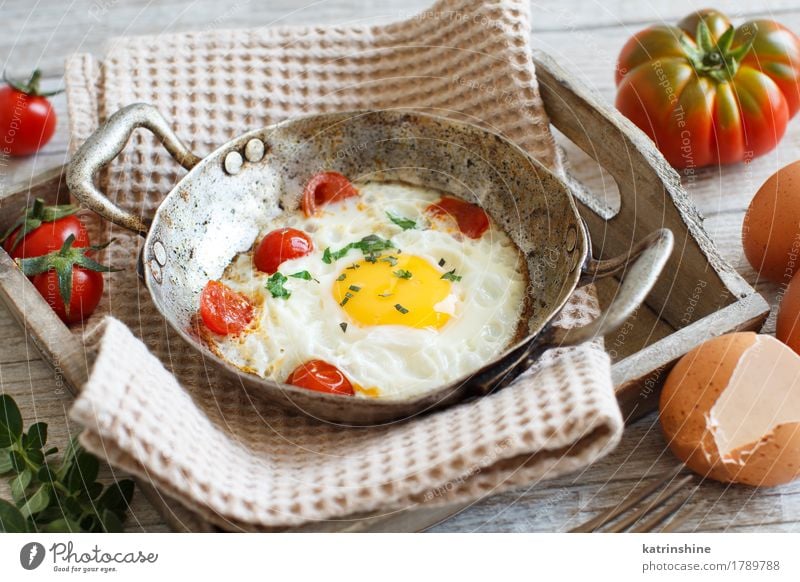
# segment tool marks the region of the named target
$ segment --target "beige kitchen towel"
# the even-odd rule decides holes
[[[104,259],[123,270],[109,275],[103,302],[91,320],[88,344],[98,354],[88,382],[75,404],[71,415],[88,428],[81,437],[87,448],[152,483],[162,491],[222,527],[247,530],[272,529],[315,521],[467,500],[552,477],[586,466],[617,444],[623,423],[614,397],[608,357],[598,343],[550,351],[539,365],[496,394],[404,423],[368,428],[340,428],[278,409],[225,381],[171,330],[152,305],[134,270],[140,239],[114,226],[88,216],[95,239],[117,238]],[[560,170],[529,54],[529,5],[522,0],[445,0],[409,21],[381,27],[301,27],[202,32],[115,39],[102,61],[81,54],[68,59],[66,80],[73,145],[78,146],[109,114],[133,102],[155,103],[197,154],[204,155],[239,133],[299,114],[368,108],[413,107],[480,124],[511,139],[554,170]],[[149,216],[183,173],[147,132],[138,132],[100,180],[100,186],[116,203]],[[598,315],[597,301],[590,288],[577,291],[559,318],[563,327],[582,325]]]

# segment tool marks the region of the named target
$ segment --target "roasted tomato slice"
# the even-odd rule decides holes
[[[479,239],[489,227],[489,218],[483,209],[476,205],[454,197],[444,196],[441,200],[427,208],[427,212],[437,216],[449,216],[455,220],[461,232],[467,236],[474,239]]]
[[[311,360],[297,367],[287,378],[286,383],[311,390],[328,393],[353,396],[355,393],[352,385],[346,376],[336,367],[322,360]]]
[[[254,260],[255,265],[259,270],[271,275],[275,273],[284,261],[299,258],[308,254],[315,248],[310,237],[306,232],[291,228],[283,228],[269,232],[261,241],[255,251]]]
[[[254,310],[252,304],[244,297],[218,281],[209,281],[201,293],[200,302],[200,315],[204,324],[213,332],[222,335],[235,335],[244,330],[252,320]]]
[[[313,216],[317,212],[317,207],[358,195],[358,191],[346,177],[336,172],[321,172],[312,177],[307,184],[304,190],[302,202],[302,207],[304,214],[308,217]]]

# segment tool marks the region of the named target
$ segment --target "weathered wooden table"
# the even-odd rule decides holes
[[[64,56],[75,51],[102,53],[104,43],[115,36],[277,24],[376,24],[409,17],[428,6],[428,0],[330,0],[302,3],[291,0],[219,2],[215,0],[40,0],[34,3],[18,0],[0,1],[0,19],[5,29],[0,38],[0,64],[12,74],[23,74],[37,67],[43,69],[45,89],[60,87]],[[630,425],[616,451],[580,473],[533,485],[527,489],[485,499],[435,527],[434,531],[564,531],[593,515],[597,510],[617,503],[628,491],[675,462],[666,447],[654,414]],[[691,10],[703,7],[691,0],[664,2],[621,0],[545,0],[532,3],[532,45],[550,54],[608,102],[614,102],[613,72],[617,53],[630,34],[656,21],[672,22]],[[800,157],[800,120],[794,120],[778,150],[746,165],[706,169],[685,185],[706,219],[705,226],[727,259],[774,304],[779,294],[778,286],[758,282],[742,253],[740,234],[744,212],[755,190],[774,170]],[[62,446],[77,428],[67,418],[71,398],[4,307],[0,306],[0,391],[12,394],[22,407],[26,423],[45,421],[50,425],[51,442]],[[685,510],[690,516],[681,529],[692,531],[800,531],[800,483],[764,491],[706,482],[699,487]],[[29,180],[33,175],[67,162],[66,101],[62,95],[52,99],[61,118],[55,138],[36,157],[0,163],[0,190]],[[718,0],[713,4],[737,20],[758,16],[774,17],[800,33],[800,0]],[[141,495],[136,498],[127,524],[130,531],[167,531],[166,522]],[[606,185],[605,195],[615,195],[590,163],[580,158],[573,161],[573,172],[592,182]],[[9,497],[7,483],[0,483],[0,496]],[[774,316],[767,321],[766,331],[774,330]],[[114,474],[106,467],[106,478]]]

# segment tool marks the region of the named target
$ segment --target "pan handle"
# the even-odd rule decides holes
[[[587,284],[606,277],[621,273],[622,281],[613,299],[604,312],[596,319],[584,326],[570,329],[551,327],[548,336],[543,340],[550,346],[568,346],[575,345],[612,332],[619,328],[636,310],[640,306],[655,284],[673,249],[674,237],[670,229],[662,228],[643,238],[626,253],[607,260],[590,259],[584,267],[579,284]]]
[[[517,346],[505,354],[500,361],[483,369],[471,377],[469,383],[471,392],[477,394],[489,393],[509,383],[518,375],[535,363],[541,353],[550,348],[576,345],[613,332],[631,316],[644,300],[655,284],[672,251],[674,240],[671,230],[659,229],[642,239],[626,253],[608,260],[589,260],[583,268],[579,284],[587,284],[601,278],[621,273],[622,280],[615,296],[605,311],[596,319],[582,327],[567,329],[551,326],[527,342]]]
[[[139,103],[124,107],[114,114],[85,141],[77,151],[67,168],[66,181],[71,194],[81,203],[107,220],[146,237],[149,226],[148,221],[137,215],[116,205],[94,185],[94,178],[98,171],[109,163],[121,153],[135,129],[146,128],[154,134],[178,163],[189,171],[202,159],[192,153],[178,137],[165,119],[153,105]]]

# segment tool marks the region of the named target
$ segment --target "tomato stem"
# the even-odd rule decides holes
[[[697,73],[703,75],[711,77],[719,82],[726,82],[731,80],[736,74],[742,61],[750,51],[755,39],[755,32],[744,43],[735,48],[732,48],[735,32],[734,26],[730,26],[720,37],[716,42],[712,38],[710,30],[704,19],[699,19],[693,43],[688,34],[684,33],[680,38],[680,42],[687,56],[692,63]]]
[[[17,259],[17,264],[25,275],[30,277],[53,270],[57,273],[59,293],[64,304],[65,312],[69,317],[69,312],[72,290],[72,282],[73,266],[78,266],[88,270],[100,272],[112,272],[120,270],[98,263],[86,255],[90,252],[96,252],[104,249],[113,242],[113,239],[103,244],[82,248],[72,248],[76,236],[70,235],[64,242],[61,249],[45,255],[36,257]]]
[[[40,69],[35,69],[26,83],[9,79],[5,70],[3,72],[3,81],[14,89],[29,96],[38,97],[50,97],[61,93],[65,90],[63,89],[47,92],[42,92],[40,89],[40,83],[42,74]]]
[[[9,253],[14,251],[28,234],[46,222],[52,222],[76,213],[78,209],[76,206],[70,204],[64,205],[46,206],[44,200],[40,198],[36,198],[32,207],[24,212],[10,227],[3,235],[0,239],[0,244],[5,243],[8,238],[16,232],[16,235],[12,246],[8,249]]]

